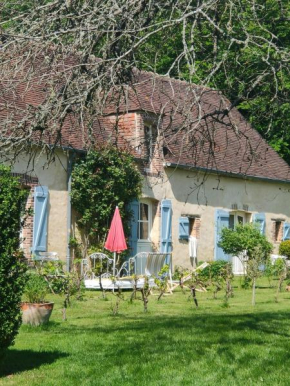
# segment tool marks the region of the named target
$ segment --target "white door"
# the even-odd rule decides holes
[[[233,256],[232,259],[232,264],[233,274],[236,275],[244,275],[245,273],[245,262],[244,257],[242,254],[238,257],[239,256]],[[230,215],[230,227],[233,228],[237,225],[240,224],[244,224],[248,221],[248,217],[246,213],[244,212],[232,212]]]

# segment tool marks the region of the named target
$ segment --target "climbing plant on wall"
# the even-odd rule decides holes
[[[126,235],[128,235],[129,222],[131,214],[127,208],[129,203],[140,196],[142,184],[142,177],[131,155],[125,151],[120,150],[112,147],[108,147],[103,149],[95,150],[88,152],[86,156],[75,164],[72,174],[72,189],[71,194],[72,204],[77,213],[77,222],[79,226],[89,238],[89,245],[99,244],[103,244],[116,206],[118,205],[120,210]]]

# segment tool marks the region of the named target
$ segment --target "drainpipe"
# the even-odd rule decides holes
[[[72,217],[71,208],[71,177],[73,161],[74,160],[74,156],[70,151],[68,154],[68,158],[67,179],[67,190],[68,194],[67,203],[67,244],[66,265],[66,269],[69,273],[70,269],[71,259],[70,250],[70,246],[69,246],[71,234],[71,221]]]

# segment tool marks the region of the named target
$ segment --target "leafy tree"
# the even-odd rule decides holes
[[[264,234],[261,234],[260,230],[253,224],[249,223],[244,225],[241,224],[237,225],[235,229],[223,228],[221,234],[221,240],[219,246],[223,249],[226,254],[237,256],[246,251],[246,254],[249,259],[255,258],[256,248],[261,247],[263,252],[262,259],[265,262],[269,256],[273,248],[271,243],[269,242]]]
[[[252,304],[255,305],[255,286],[257,277],[261,274],[260,269],[261,264],[266,263],[273,248],[271,243],[267,240],[266,236],[262,234],[255,224],[246,224],[244,225],[240,224],[234,229],[223,228],[221,234],[221,238],[219,245],[224,251],[226,253],[234,256],[238,256],[242,254],[248,258],[247,267],[247,275],[252,279]]]
[[[119,206],[125,231],[128,235],[129,223],[131,213],[127,209],[128,204],[135,199],[137,199],[141,193],[141,184],[142,178],[131,155],[124,151],[111,147],[100,150],[94,150],[89,152],[85,158],[79,160],[74,167],[72,174],[72,193],[71,191],[72,204],[78,214],[77,220],[78,224],[88,237],[88,243],[91,244],[97,243],[103,245],[116,205]]]
[[[21,188],[18,179],[11,176],[10,169],[0,165],[0,263],[0,357],[2,357],[6,349],[13,344],[21,323],[20,303],[25,284],[26,278],[25,274],[26,270],[26,265],[22,262],[23,254],[19,249],[20,232],[21,228],[24,223],[25,210],[23,209],[24,203],[27,197],[27,191]]]
[[[214,6],[209,8],[207,15],[200,15],[181,25],[172,25],[170,33],[165,35],[162,30],[152,35],[146,43],[146,49],[139,50],[137,57],[142,68],[154,70],[158,73],[179,77],[197,84],[203,84],[222,91],[233,103],[281,156],[290,163],[290,135],[288,124],[290,117],[290,76],[289,65],[285,65],[289,57],[290,31],[289,17],[290,9],[288,1],[265,0],[249,2],[245,1],[232,3],[223,1],[216,1]],[[266,43],[269,38],[272,40],[270,46]]]

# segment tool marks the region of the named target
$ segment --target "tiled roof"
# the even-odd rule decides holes
[[[290,181],[290,167],[267,143],[256,130],[255,131],[236,108],[231,108],[231,104],[220,92],[207,88],[202,88],[180,81],[156,75],[152,73],[136,71],[133,86],[127,93],[126,102],[123,97],[123,111],[142,110],[162,116],[162,123],[160,130],[164,136],[164,144],[170,152],[166,157],[166,162],[193,167],[204,168],[208,170],[225,172],[231,174],[257,177],[274,180]],[[112,105],[106,112],[113,113]],[[228,109],[229,113],[225,113]]]
[[[171,163],[240,175],[250,176],[276,180],[290,181],[290,169],[288,165],[265,141],[251,126],[235,108],[230,109],[230,102],[218,91],[200,87],[147,72],[135,71],[131,86],[122,87],[122,93],[115,92],[108,98],[104,116],[97,119],[90,134],[80,129],[78,118],[72,114],[66,119],[60,138],[56,127],[54,133],[49,136],[44,136],[43,140],[52,144],[57,142],[61,146],[71,147],[76,149],[87,150],[89,135],[97,145],[116,140],[114,125],[110,116],[116,114],[116,100],[120,101],[118,108],[118,112],[139,111],[144,111],[162,118],[159,122],[159,128],[167,154],[164,160]],[[35,114],[45,97],[45,90],[42,82],[29,82],[33,85],[29,88],[21,81],[12,96],[2,83],[2,91],[0,97],[0,118],[2,123],[11,119],[11,113],[17,105],[17,112],[12,119],[20,121],[22,116],[21,109],[25,110],[29,107],[31,114]],[[34,133],[32,137],[36,142],[42,138],[40,133]],[[127,146],[126,140],[123,140],[122,146]],[[229,110],[228,115],[224,112]]]

